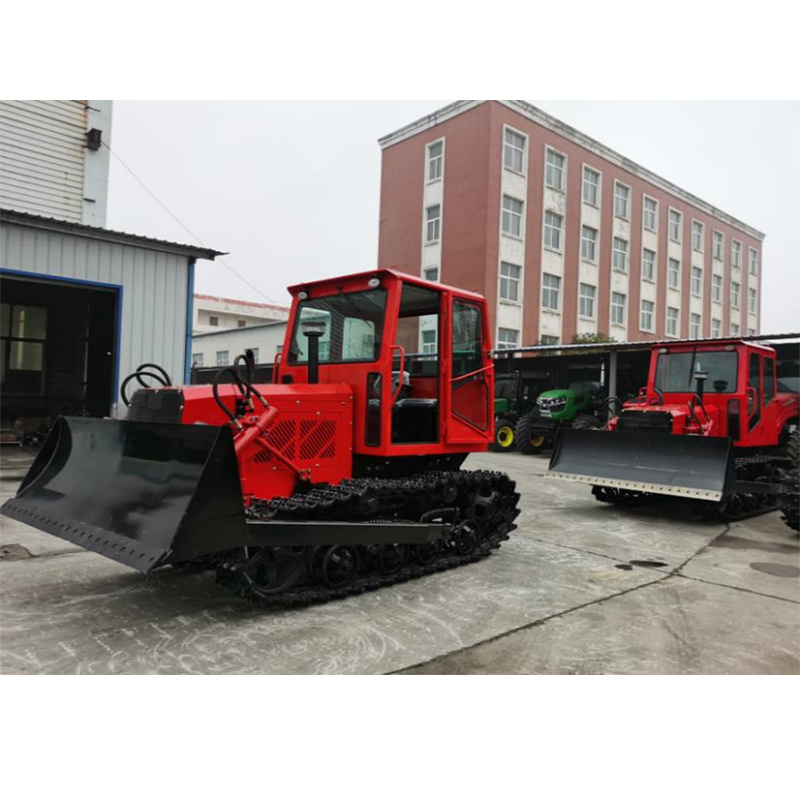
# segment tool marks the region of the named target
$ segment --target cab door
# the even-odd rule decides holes
[[[763,446],[769,446],[778,444],[778,431],[780,409],[776,397],[776,357],[763,353],[760,357],[761,363],[761,385],[762,389],[760,421],[755,425],[755,432],[758,440],[755,444]]]
[[[756,351],[749,351],[747,365],[746,432],[742,443],[746,446],[768,446],[777,444],[777,421],[776,417],[778,409],[775,399],[776,388],[775,375],[775,358]]]
[[[446,442],[453,444],[479,444],[487,442],[492,438],[493,363],[489,357],[485,311],[481,304],[457,297],[451,297],[449,319],[448,370],[445,376],[447,397]]]

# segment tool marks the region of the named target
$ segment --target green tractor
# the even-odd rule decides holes
[[[583,429],[600,429],[604,428],[607,405],[605,398],[605,391],[600,383],[595,381],[576,381],[569,384],[569,388],[549,390],[541,393],[531,409],[520,416],[515,428],[514,437],[518,450],[525,454],[535,454],[552,446],[559,428],[568,427]]]
[[[498,374],[495,379],[495,439],[490,448],[497,453],[516,450],[516,437],[515,430],[520,418],[534,408],[538,394],[547,383],[550,373],[539,371],[514,371],[516,372]]]

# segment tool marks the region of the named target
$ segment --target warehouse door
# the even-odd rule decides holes
[[[89,284],[71,284],[54,281],[3,276],[0,280],[0,294],[2,298],[2,321],[0,325],[0,390],[3,400],[2,418],[5,424],[20,417],[53,418],[59,414],[72,415],[105,416],[110,414],[116,391],[117,323],[117,292],[112,289],[95,289]]]

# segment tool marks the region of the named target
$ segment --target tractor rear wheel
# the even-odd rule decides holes
[[[494,440],[491,446],[491,450],[495,452],[506,452],[514,449],[515,441],[515,427],[514,420],[510,418],[502,418],[497,421]]]
[[[539,416],[535,411],[522,416],[516,425],[515,436],[517,443],[517,449],[524,454],[530,455],[539,453],[547,445],[547,438],[540,428],[537,424]]]
[[[800,429],[795,429],[791,435],[786,446],[786,451],[791,461],[790,467],[783,472],[780,480],[784,490],[778,497],[779,506],[782,519],[789,528],[795,531],[800,531]]]
[[[592,430],[600,430],[604,428],[604,424],[599,417],[592,415],[584,414],[576,417],[572,424],[573,429]]]

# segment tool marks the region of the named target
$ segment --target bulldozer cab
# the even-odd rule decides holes
[[[767,446],[777,444],[779,407],[776,401],[776,356],[773,349],[756,344],[736,341],[711,345],[685,344],[656,348],[652,352],[648,383],[644,399],[647,405],[680,410],[691,407],[693,418],[710,417],[709,436],[729,436],[736,447]]]
[[[277,381],[285,383],[343,383],[351,386],[354,396],[353,453],[368,456],[434,455],[485,450],[492,437],[493,364],[485,301],[479,295],[385,269],[290,287],[293,301],[283,352],[277,371]]]

